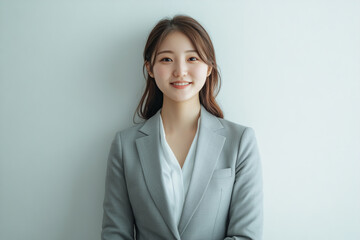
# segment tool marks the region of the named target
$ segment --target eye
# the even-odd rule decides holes
[[[199,59],[196,57],[191,57],[188,59],[195,59],[191,61],[195,61]]]
[[[170,62],[167,60],[172,60],[169,58],[163,58],[159,61],[164,62]]]

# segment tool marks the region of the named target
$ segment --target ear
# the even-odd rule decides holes
[[[212,67],[210,66],[208,66],[207,77],[209,77],[212,71]]]
[[[150,64],[151,63],[147,62],[145,64],[147,71],[150,76],[150,77],[154,78],[152,72],[150,70]]]

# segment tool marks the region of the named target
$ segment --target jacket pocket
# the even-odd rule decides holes
[[[223,169],[218,169],[214,170],[212,177],[213,178],[222,178],[231,177],[232,175],[232,169],[230,168],[227,168]]]

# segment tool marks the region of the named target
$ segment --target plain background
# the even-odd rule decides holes
[[[187,14],[198,20],[209,32],[214,44],[223,82],[218,101],[227,119],[254,128],[263,160],[265,215],[264,240],[319,240],[360,240],[360,8],[360,2],[355,0],[267,1],[250,0],[246,1],[30,1],[0,0],[0,239],[13,240],[94,240],[100,238],[106,163],[111,141],[116,131],[131,126],[133,114],[143,92],[145,83],[142,73],[142,53],[147,36],[152,28],[161,18],[179,13]]]

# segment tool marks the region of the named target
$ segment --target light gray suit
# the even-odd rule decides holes
[[[201,116],[198,143],[195,162],[187,197],[185,201],[179,225],[175,223],[172,217],[169,204],[166,200],[164,184],[161,177],[159,155],[160,146],[159,137],[159,118],[160,110],[151,118],[130,128],[117,132],[111,146],[109,155],[105,190],[103,223],[101,236],[103,240],[134,239],[134,228],[136,232],[136,239],[154,240],[159,239],[206,240],[233,239],[262,239],[263,215],[263,199],[261,163],[257,143],[253,129],[217,117],[211,114],[201,104]]]

